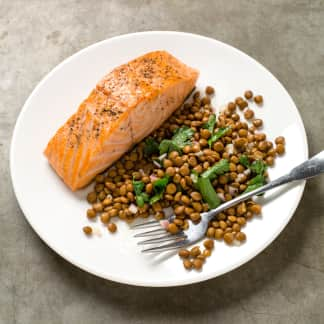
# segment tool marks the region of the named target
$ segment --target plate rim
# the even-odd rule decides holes
[[[21,196],[17,191],[13,164],[14,156],[14,148],[18,129],[29,104],[32,99],[41,87],[53,74],[80,54],[101,45],[106,42],[112,41],[116,39],[124,39],[131,38],[135,36],[168,34],[171,35],[189,36],[194,38],[198,38],[217,43],[234,51],[251,61],[273,77],[281,88],[289,97],[293,105],[293,109],[301,128],[305,151],[304,153],[307,159],[309,156],[309,149],[307,135],[303,121],[295,103],[293,99],[283,85],[275,75],[262,64],[236,47],[213,38],[193,33],[177,31],[171,31],[156,30],[152,31],[143,31],[118,35],[93,43],[69,56],[62,61],[47,73],[42,78],[34,88],[24,103],[22,108],[19,113],[15,123],[10,144],[9,159],[9,168],[13,190],[19,206],[26,220],[39,237],[50,249],[70,263],[82,270],[101,278],[123,284],[146,287],[165,287],[182,286],[205,281],[221,276],[238,268],[251,260],[267,248],[282,232],[292,218],[301,200],[304,190],[306,181],[303,181],[298,185],[299,189],[296,195],[296,198],[287,218],[282,224],[278,232],[273,235],[244,259],[234,263],[218,273],[213,272],[194,278],[185,278],[182,280],[168,280],[161,283],[151,280],[142,281],[140,280],[132,280],[114,275],[107,275],[80,263],[71,256],[67,256],[65,252],[55,247],[38,231],[37,227],[33,222],[22,202]]]

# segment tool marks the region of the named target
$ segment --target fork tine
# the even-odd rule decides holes
[[[159,228],[159,229],[149,231],[136,234],[136,235],[133,236],[135,237],[141,237],[152,236],[156,236],[166,232],[167,231],[163,228]]]
[[[167,244],[157,247],[150,248],[148,249],[142,250],[143,253],[154,252],[160,252],[169,250],[176,249],[183,247],[189,244],[190,243],[189,240],[185,239],[181,240],[179,240],[179,241]]]
[[[182,232],[183,233],[174,234],[170,234],[147,240],[138,242],[137,244],[139,245],[154,244],[164,242],[171,241],[175,240],[179,238],[186,238],[186,235]]]
[[[159,221],[155,220],[151,220],[153,221],[150,221],[138,224],[131,226],[131,229],[138,229],[154,226],[154,224],[159,225],[160,225]],[[151,226],[148,226],[149,225]]]

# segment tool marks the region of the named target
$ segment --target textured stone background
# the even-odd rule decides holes
[[[131,287],[101,280],[74,267],[59,257],[43,244],[26,222],[15,200],[9,176],[8,157],[11,136],[16,118],[26,98],[41,78],[63,59],[86,46],[103,39],[127,32],[149,30],[181,30],[210,36],[238,47],[264,64],[280,79],[295,100],[305,123],[310,145],[310,152],[314,153],[324,148],[323,134],[324,114],[324,1],[318,0],[191,1],[115,0],[111,1],[69,0],[0,0],[0,233],[0,323],[67,323],[198,323],[324,323],[324,177],[309,181],[304,196],[294,218],[276,241],[260,255],[244,266],[224,276],[199,284],[184,287],[160,289]]]

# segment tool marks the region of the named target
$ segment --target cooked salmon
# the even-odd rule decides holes
[[[44,153],[52,167],[68,186],[74,191],[85,186],[99,173],[103,171],[112,164],[134,145],[160,126],[181,104],[194,87],[199,74],[197,70],[184,64],[166,51],[155,51],[146,54],[116,68],[104,77],[91,92],[87,99],[83,101],[78,109],[56,133],[49,142]]]

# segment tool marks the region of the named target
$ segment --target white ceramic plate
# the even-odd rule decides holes
[[[89,223],[84,213],[88,207],[85,197],[89,189],[73,193],[64,185],[48,164],[42,153],[48,141],[56,131],[78,107],[79,103],[85,98],[100,78],[113,68],[149,51],[161,49],[167,50],[186,63],[200,70],[198,88],[213,84],[217,94],[212,102],[217,108],[249,89],[264,96],[265,102],[262,108],[255,107],[256,115],[265,121],[264,130],[272,140],[279,135],[285,136],[287,144],[285,156],[277,159],[276,166],[269,172],[272,179],[281,175],[308,157],[307,141],[303,123],[292,99],[276,78],[259,63],[237,49],[216,40],[196,35],[177,32],[145,32],[120,36],[97,43],[80,51],[57,66],[39,83],[26,102],[17,121],[12,141],[10,163],[13,186],[19,203],[28,221],[40,237],[57,253],[75,265],[95,275],[118,282],[146,286],[171,286],[188,284],[201,281],[221,275],[243,264],[259,253],[274,240],[286,225],[292,216],[302,195],[304,182],[286,190],[278,189],[281,195],[273,199],[277,192],[271,192],[264,197],[263,216],[252,220],[244,230],[248,238],[246,243],[239,247],[229,247],[222,243],[216,243],[215,253],[208,260],[201,272],[194,271],[188,272],[184,269],[177,255],[143,255],[126,223],[118,222],[118,233],[111,235],[98,221],[93,225],[101,230],[103,236],[85,237],[81,228]]]

